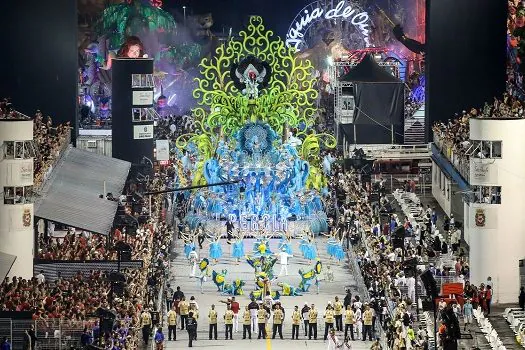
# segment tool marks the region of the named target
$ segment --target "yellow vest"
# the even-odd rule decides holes
[[[257,317],[258,323],[266,323],[266,319],[267,313],[266,315],[266,310],[262,309],[259,309],[257,313]]]
[[[181,301],[180,303],[179,301],[180,315],[188,315],[189,311],[189,303],[186,301]]]
[[[233,324],[233,321],[234,315],[233,311],[229,310],[227,310],[224,316],[225,322],[225,324]]]
[[[170,310],[167,315],[168,325],[172,326],[177,325],[177,315],[175,311],[174,310]]]
[[[217,324],[217,311],[215,310],[210,310],[208,316],[210,325],[211,324]]]
[[[199,317],[199,313],[198,310],[194,309],[196,310],[191,310],[192,313],[193,311],[193,317],[196,321]]]
[[[149,312],[144,312],[141,317],[142,325],[151,325],[152,322],[151,315]]]
[[[354,318],[354,314],[353,310],[346,310],[345,313],[345,324],[353,324],[355,323]]]
[[[251,325],[251,315],[249,310],[245,310],[243,314],[244,325]]]
[[[273,319],[273,323],[276,324],[282,324],[283,314],[282,310],[278,309],[277,308],[274,312]]]
[[[334,305],[334,314],[337,316],[342,315],[343,307],[343,303],[340,301],[336,301]]]
[[[317,323],[317,320],[318,314],[317,310],[311,309],[309,312],[308,317],[309,315],[309,323]]]
[[[368,310],[363,313],[363,324],[366,325],[370,325],[371,327],[372,323],[373,315],[371,310]]]
[[[324,318],[326,323],[334,323],[334,311],[332,310],[326,310]]]
[[[301,313],[298,311],[294,311],[292,315],[292,324],[295,325],[300,325],[301,317]]]

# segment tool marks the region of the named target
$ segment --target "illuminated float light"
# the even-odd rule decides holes
[[[302,44],[304,44],[304,38],[307,31],[314,22],[325,20],[334,20],[341,19],[350,22],[361,34],[365,43],[366,47],[370,47],[369,26],[371,22],[369,14],[365,11],[361,10],[358,4],[349,4],[344,0],[342,0],[334,7],[330,9],[323,7],[322,1],[317,1],[310,4],[295,17],[295,22],[290,26],[286,36],[286,46],[293,47],[299,52]]]

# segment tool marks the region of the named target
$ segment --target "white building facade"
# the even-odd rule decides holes
[[[0,251],[17,256],[16,260],[8,276],[16,276],[27,278],[33,278],[34,239],[34,231],[33,224],[34,218],[33,195],[35,150],[33,144],[33,120],[0,119],[0,189],[2,196],[0,203]]]
[[[506,303],[517,303],[520,287],[519,260],[525,258],[525,158],[522,153],[525,149],[525,119],[484,119],[470,118],[470,139],[472,144],[470,160],[470,171],[469,182],[471,187],[470,200],[464,206],[464,216],[465,238],[470,247],[471,282],[475,284],[486,283],[488,275],[492,277],[493,285],[493,302]]]

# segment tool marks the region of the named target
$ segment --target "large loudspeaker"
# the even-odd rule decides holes
[[[421,274],[420,277],[423,283],[428,296],[431,296],[433,300],[439,296],[439,292],[436,281],[435,280],[432,274],[429,270],[427,270]]]
[[[3,34],[0,43],[2,50],[2,64],[0,64],[0,97],[11,97],[15,108],[26,115],[33,116],[36,110],[40,109],[45,116],[51,116],[54,124],[59,123],[71,122],[71,126],[76,128],[77,112],[78,75],[77,22],[77,1],[67,0],[55,0],[51,1],[35,0],[26,0],[22,1],[0,1],[0,20]],[[73,139],[76,134],[72,132]]]
[[[446,121],[462,111],[482,107],[484,103],[492,101],[495,96],[499,96],[505,91],[506,83],[507,14],[508,10],[507,1],[451,0],[427,0],[427,24],[425,65],[426,79],[426,122],[427,136],[430,141],[432,125],[438,121]]]

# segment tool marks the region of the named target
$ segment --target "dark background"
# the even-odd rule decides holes
[[[428,127],[437,121],[453,118],[454,113],[480,106],[505,90],[506,30],[507,3],[502,0],[487,1],[471,0],[428,0],[427,7],[427,97],[426,106]],[[0,39],[3,55],[0,67],[0,97],[11,97],[17,109],[31,117],[37,108],[47,115],[51,115],[56,123],[71,121],[76,127],[77,65],[77,24],[76,1],[68,0],[25,0],[21,1],[0,1],[0,26],[4,34]],[[274,28],[278,34],[283,35],[296,14],[309,1],[299,0],[282,1],[228,0],[207,1],[185,0],[165,0],[165,8],[182,13],[182,5],[187,4],[187,14],[212,12],[215,22],[214,30],[219,31],[224,25],[226,32],[232,24],[234,31],[241,29],[250,14],[262,15],[268,28]]]
[[[182,6],[187,6],[186,15],[212,13],[214,21],[213,31],[220,32],[223,30],[227,33],[231,26],[234,32],[243,29],[243,25],[247,23],[250,15],[259,15],[263,17],[265,26],[278,34],[284,37],[291,23],[296,15],[301,9],[312,1],[308,0],[285,0],[281,1],[271,0],[217,0],[213,1],[193,0],[163,0],[163,8],[171,12],[176,12],[183,13]]]
[[[50,1],[36,0],[10,1],[0,1],[0,26],[2,33],[0,43],[2,50],[2,62],[0,66],[0,98],[11,97],[15,108],[25,114],[32,117],[37,109],[41,110],[44,116],[51,115],[54,124],[70,121],[72,125],[76,125],[77,114],[76,110],[77,88],[77,10],[76,1],[70,0],[54,0]]]
[[[112,65],[112,157],[128,161],[133,164],[138,164],[146,157],[153,162],[153,150],[154,148],[153,139],[134,139],[134,126],[139,125],[153,125],[153,121],[147,122],[132,122],[132,110],[133,106],[132,99],[132,74],[153,74],[153,59],[116,59]],[[135,89],[138,90],[149,90],[147,89]]]
[[[426,98],[427,126],[429,140],[431,140],[431,126],[437,121],[446,121],[453,118],[455,113],[480,107],[486,102],[491,102],[495,96],[499,96],[505,91],[506,77],[506,36],[507,2],[502,0],[427,0],[427,22],[426,85],[427,91]]]

